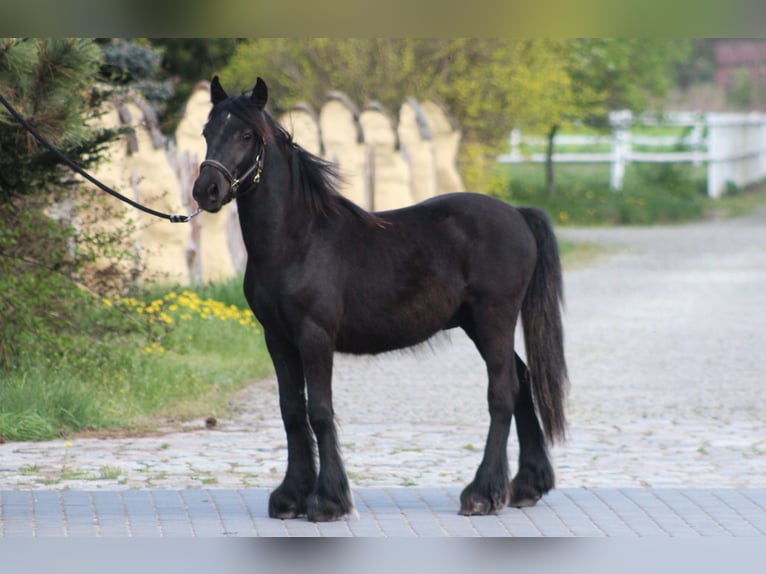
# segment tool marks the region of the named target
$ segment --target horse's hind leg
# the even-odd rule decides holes
[[[266,342],[274,365],[278,380],[280,408],[287,439],[288,458],[286,475],[280,486],[269,497],[269,516],[273,518],[294,518],[307,513],[307,502],[309,495],[314,488],[317,474],[315,461],[313,440],[307,417],[304,374],[298,351],[289,343],[277,339],[266,332]]]
[[[514,361],[513,334],[514,320],[503,321],[500,313],[486,313],[483,321],[477,320],[468,325],[464,325],[464,329],[474,341],[486,363],[489,379],[488,398],[490,418],[490,425],[483,458],[473,481],[462,491],[460,499],[461,503],[460,514],[467,515],[483,515],[497,512],[506,506],[510,500],[509,467],[507,455],[507,443],[510,430],[511,418],[514,411],[519,387]]]
[[[553,467],[549,459],[544,437],[536,415],[532,397],[528,369],[522,360],[516,355],[515,360],[517,376],[520,383],[520,389],[514,413],[517,433],[520,448],[519,461],[519,469],[512,482],[512,490],[510,506],[518,507],[533,506],[543,495],[554,487],[555,480]]]

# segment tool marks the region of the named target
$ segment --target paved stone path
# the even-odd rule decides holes
[[[610,505],[604,498],[635,496],[654,505],[666,493],[683,507],[690,491],[700,500],[742,505],[749,499],[749,512],[763,513],[762,490],[766,485],[766,211],[741,219],[670,227],[560,230],[561,237],[604,245],[608,252],[591,264],[566,271],[566,346],[572,384],[569,401],[570,439],[552,450],[560,490],[546,498],[541,508],[560,510],[559,503],[587,514],[588,509]],[[480,459],[487,427],[484,366],[472,345],[462,333],[455,330],[415,350],[375,357],[337,357],[334,389],[343,455],[358,499],[390,497],[403,513],[396,497],[419,500],[434,494],[453,514],[457,507],[453,497],[473,476]],[[244,496],[260,497],[282,479],[286,454],[274,380],[257,381],[241,394],[234,416],[217,414],[219,428],[207,431],[201,420],[148,437],[117,439],[82,438],[42,443],[0,444],[0,487],[3,513],[10,500],[32,500],[33,494],[57,506],[71,494],[42,491],[72,489],[92,506],[100,495],[113,502],[149,496],[132,490],[216,500],[216,491],[242,501]],[[496,524],[527,514],[505,511]],[[513,439],[508,450],[513,462],[519,452]]]
[[[664,537],[696,538],[704,536],[749,537],[766,535],[766,489],[651,489],[631,488],[559,489],[552,492],[533,508],[507,509],[494,516],[464,517],[456,513],[460,488],[359,488],[353,491],[358,514],[333,523],[312,523],[305,520],[274,520],[267,517],[268,489],[116,490],[13,490],[0,492],[0,537],[129,537],[144,538],[284,536],[381,537]]]

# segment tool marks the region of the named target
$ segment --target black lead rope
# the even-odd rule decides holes
[[[142,205],[112,189],[90,175],[62,153],[50,143],[28,122],[24,119],[4,97],[0,93],[0,102],[22,126],[59,159],[63,163],[71,169],[92,183],[105,192],[139,210],[156,217],[168,220],[172,223],[186,223],[201,212],[199,208],[191,214],[187,215],[163,213]]]

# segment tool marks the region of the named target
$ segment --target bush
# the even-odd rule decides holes
[[[6,440],[43,440],[86,429],[119,428],[141,430],[153,427],[157,418],[185,419],[210,415],[221,417],[229,405],[229,397],[249,381],[268,374],[272,368],[260,327],[249,310],[185,289],[166,290],[163,295],[101,297],[63,280],[57,286],[59,299],[77,307],[78,311],[69,310],[72,324],[66,327],[44,319],[15,339],[14,354],[0,368],[0,437]],[[232,292],[230,281],[225,286],[208,285],[202,291]]]
[[[609,190],[609,167],[604,165],[556,165],[557,192],[554,197],[548,197],[545,187],[543,165],[523,165],[499,168],[488,193],[516,205],[533,205],[543,208],[555,223],[565,225],[651,224],[687,221],[697,219],[703,215],[708,205],[703,174],[692,166],[672,164],[635,164],[628,167],[622,191]]]

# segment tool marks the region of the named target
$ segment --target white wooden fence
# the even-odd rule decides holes
[[[558,152],[553,155],[553,163],[610,163],[610,189],[621,190],[626,166],[631,163],[660,163],[677,162],[707,165],[707,189],[710,197],[719,198],[730,184],[741,187],[766,179],[766,113],[709,113],[681,112],[669,113],[661,117],[646,114],[635,118],[629,110],[610,112],[611,135],[597,136],[557,135],[554,140],[554,150],[572,146],[585,147],[589,146],[600,147],[603,151],[583,152]],[[510,136],[510,153],[497,157],[500,163],[543,163],[546,155],[542,153],[521,153],[522,144],[540,146],[546,143],[543,138],[524,137],[515,129]],[[682,137],[662,136],[642,136],[631,132],[635,125],[687,127]],[[640,151],[636,148],[642,146],[657,148],[681,148],[685,151]]]

